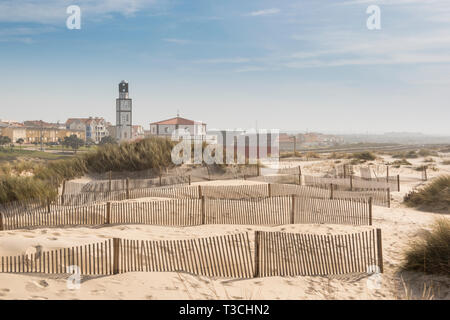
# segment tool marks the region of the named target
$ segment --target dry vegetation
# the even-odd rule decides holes
[[[417,271],[435,274],[450,275],[450,220],[442,218],[436,221],[431,231],[424,233],[419,240],[413,240],[405,253],[405,260],[402,269],[412,271]]]
[[[57,193],[57,186],[65,179],[71,179],[80,177],[89,172],[100,173],[110,171],[136,171],[150,169],[160,170],[171,165],[171,153],[173,142],[165,139],[153,138],[131,143],[125,143],[118,145],[105,145],[97,148],[96,150],[66,159],[50,161],[46,163],[24,162],[7,163],[0,167],[0,203],[19,200],[43,198],[53,198]],[[21,173],[27,172],[26,177]]]
[[[427,209],[432,211],[450,213],[450,175],[444,175],[446,176],[441,176],[435,179],[430,183],[421,189],[413,191],[408,194],[404,197],[404,201],[408,206],[421,208],[422,209]]]

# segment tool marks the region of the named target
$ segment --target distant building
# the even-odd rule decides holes
[[[180,129],[184,129],[184,131],[189,133],[193,137],[197,139],[206,140],[206,123],[195,121],[180,117],[178,114],[177,117],[157,122],[151,123],[150,126],[150,135],[153,136],[171,137],[174,131]]]
[[[79,138],[85,140],[85,132],[82,130],[72,130],[56,128],[44,127],[30,127],[22,125],[13,125],[2,128],[2,135],[9,137],[14,144],[18,139],[23,139],[25,143],[40,143],[42,140],[42,143],[57,143],[72,135],[75,135]]]
[[[26,129],[24,126],[16,125],[10,125],[12,126],[3,127],[2,130],[2,135],[10,138],[12,143],[15,143],[17,140],[22,139],[26,142]]]
[[[132,140],[137,140],[145,138],[145,132],[143,126],[139,125],[133,125],[132,128]]]
[[[85,140],[92,139],[95,143],[99,143],[102,138],[109,135],[107,128],[107,124],[104,118],[95,118],[91,117],[89,118],[71,118],[66,121],[66,129],[70,130],[81,131],[85,131]]]
[[[119,97],[116,101],[116,137],[118,141],[125,141],[133,139],[132,118],[132,99],[129,98],[128,86],[128,82],[122,80],[119,85]]]

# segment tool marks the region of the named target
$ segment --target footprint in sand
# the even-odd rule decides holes
[[[61,234],[57,232],[51,234],[54,236],[61,236]]]
[[[100,290],[91,290],[91,294],[95,295],[102,294],[106,292],[106,290],[102,289],[98,289]]]
[[[50,240],[54,241],[59,239],[55,237],[54,237],[50,237],[46,239]]]
[[[25,287],[28,292],[39,292],[49,286],[49,285],[45,280],[42,280],[38,281],[32,281],[28,283],[27,283]]]
[[[10,292],[10,289],[6,288],[1,288],[3,289],[0,289],[1,292]]]

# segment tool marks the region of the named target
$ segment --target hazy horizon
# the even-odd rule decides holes
[[[76,2],[65,0],[5,0],[0,2],[0,68],[3,72],[0,81],[0,93],[3,98],[0,119],[58,121],[63,122],[72,117],[100,116],[115,124],[115,100],[118,96],[118,82],[126,79],[130,84],[130,96],[133,100],[133,122],[148,129],[149,123],[173,117],[179,112],[183,117],[206,122],[209,128],[277,128],[284,131],[310,131],[340,134],[382,134],[388,132],[406,132],[450,136],[448,104],[450,100],[450,2],[443,0],[374,0],[320,1],[308,0],[284,2],[263,0],[215,2],[203,0],[196,1],[174,0],[80,0]],[[82,9],[81,30],[68,30],[66,26],[66,8],[73,3]],[[367,30],[367,7],[374,4],[381,8],[381,30]]]

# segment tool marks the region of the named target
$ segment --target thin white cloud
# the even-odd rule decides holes
[[[166,38],[164,39],[163,40],[163,41],[171,43],[183,45],[191,43],[191,41],[190,40],[174,38]]]
[[[111,14],[121,14],[125,16],[130,16],[138,12],[155,4],[157,0],[98,0],[94,1],[90,0],[79,0],[75,2],[71,0],[2,0],[0,3],[0,22],[28,22],[46,24],[52,24],[64,22],[67,17],[66,8],[70,5],[76,4],[81,7],[82,16],[86,17],[86,15],[94,19],[100,19],[110,17]]]
[[[266,9],[252,12],[247,15],[251,16],[262,16],[273,15],[281,12],[281,10],[277,8],[273,8],[269,9]]]
[[[235,57],[237,58],[219,58],[209,59],[205,59],[194,61],[194,63],[203,64],[237,64],[246,63],[251,61],[251,59],[247,58]]]
[[[246,66],[248,67],[244,67],[236,69],[233,71],[238,73],[253,72],[263,71],[267,70],[267,68],[254,66]]]

